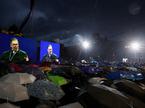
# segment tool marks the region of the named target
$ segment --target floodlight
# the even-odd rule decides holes
[[[90,47],[90,43],[87,41],[86,41],[82,42],[82,44],[83,48],[88,49]]]
[[[141,50],[140,49],[140,44],[137,42],[133,42],[130,44],[130,48],[135,51]]]

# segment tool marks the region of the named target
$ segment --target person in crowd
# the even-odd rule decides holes
[[[10,44],[11,50],[10,50],[3,52],[3,53],[0,57],[0,61],[4,63],[17,63],[15,64],[23,63],[21,64],[28,62],[29,60],[29,58],[26,52],[22,50],[20,50],[19,46],[19,42],[17,38],[12,38],[10,42]]]
[[[54,63],[58,63],[59,61],[57,55],[53,53],[53,50],[52,45],[48,45],[47,52],[48,52],[42,59],[42,63],[47,62]]]

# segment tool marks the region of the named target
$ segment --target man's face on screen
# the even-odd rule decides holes
[[[48,53],[48,54],[52,54],[52,47],[48,47],[48,51],[47,49]]]
[[[49,48],[48,51],[49,54],[52,54],[52,48]]]
[[[18,51],[19,49],[19,44],[18,40],[14,40],[10,43],[12,44],[10,45],[12,50],[14,51]]]

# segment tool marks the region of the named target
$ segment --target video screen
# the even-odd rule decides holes
[[[60,56],[60,44],[52,42],[44,41],[40,41],[40,60],[41,62],[43,58],[47,53],[48,55],[48,50],[47,52],[48,46],[52,46],[52,53],[56,55],[58,59]]]
[[[19,45],[21,50],[25,51],[28,55],[30,60],[33,62],[37,61],[37,41],[32,39],[21,37],[15,36],[4,34],[0,34],[0,56],[4,51],[11,50],[10,46],[10,42],[12,38],[17,38],[19,41]]]

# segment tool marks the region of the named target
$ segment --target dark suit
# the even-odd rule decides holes
[[[9,51],[6,51],[1,55],[0,60],[1,61],[5,63],[22,63],[26,62],[26,57],[28,57],[27,53],[25,51],[19,50],[16,52],[14,54],[12,50]]]
[[[43,57],[42,62],[56,62],[57,56],[54,54],[48,55],[50,54],[47,54]]]

